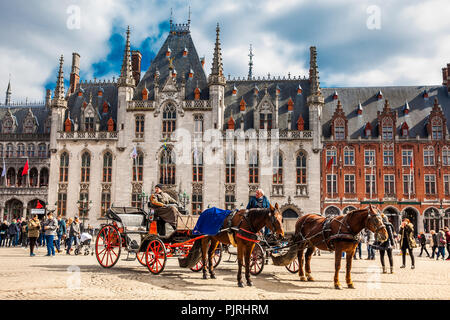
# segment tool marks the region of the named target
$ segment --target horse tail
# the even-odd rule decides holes
[[[297,255],[299,248],[299,244],[294,241],[295,237],[294,237],[288,242],[292,244],[291,245],[288,250],[287,252],[275,255],[271,254],[272,260],[274,265],[279,266],[288,266],[297,256]]]
[[[200,260],[202,255],[202,239],[197,239],[194,243],[187,256],[178,258],[179,262],[179,266],[182,268],[191,268],[195,266]]]

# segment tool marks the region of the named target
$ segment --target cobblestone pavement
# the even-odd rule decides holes
[[[222,261],[216,271],[217,279],[202,280],[201,274],[179,268],[177,259],[168,259],[166,269],[158,276],[153,275],[136,261],[125,261],[126,255],[122,253],[121,259],[113,269],[102,269],[94,256],[70,256],[58,253],[56,257],[45,257],[45,248],[40,248],[35,257],[29,257],[28,250],[21,248],[0,248],[0,299],[131,299],[236,299],[240,300],[269,299],[444,299],[450,299],[450,261],[437,261],[422,257],[416,257],[416,269],[411,271],[409,256],[406,269],[400,269],[401,257],[396,253],[394,258],[395,274],[382,274],[378,254],[375,260],[356,260],[353,264],[352,275],[356,289],[345,288],[345,270],[341,269],[340,279],[344,290],[333,289],[334,255],[326,252],[312,258],[312,271],[316,281],[312,282],[300,282],[297,274],[291,274],[283,267],[276,267],[269,262],[259,276],[253,277],[254,287],[238,288],[236,282],[237,263]],[[227,254],[223,260],[229,259]]]

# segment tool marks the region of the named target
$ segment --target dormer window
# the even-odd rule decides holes
[[[188,77],[192,79],[194,74],[194,70],[193,72],[192,67],[189,72]]]
[[[228,122],[228,130],[234,130],[235,128],[235,122],[232,116],[231,116]]]
[[[10,119],[8,119],[3,122],[3,133],[13,133],[13,121]]]
[[[410,108],[410,107],[407,101],[405,103],[404,109],[404,113],[405,115],[409,114]]]
[[[393,138],[393,130],[392,119],[388,118],[387,118],[383,121],[382,128],[382,139],[385,140],[392,140]]]
[[[377,95],[377,99],[380,100],[383,98],[383,94],[382,94],[381,90],[380,90]]]
[[[432,139],[434,140],[438,140],[442,139],[442,124],[440,123],[436,123],[432,125]]]
[[[94,117],[88,116],[86,117],[85,118],[85,131],[93,132],[94,130],[94,126],[95,120],[94,122]]]
[[[338,94],[336,90],[333,95],[333,100],[337,100],[338,98]]]
[[[232,91],[232,95],[235,96],[237,95],[237,91],[238,91],[236,87],[237,86],[234,86]]]
[[[401,130],[402,137],[408,137],[409,133],[409,128],[406,122],[405,121],[402,125]]]
[[[370,122],[368,122],[365,127],[364,130],[365,136],[367,137],[371,137],[372,129]]]
[[[427,101],[429,97],[427,90],[424,90],[423,95],[424,100]]]
[[[114,120],[111,118],[110,118],[107,123],[107,128],[108,132],[113,132],[114,130]]]
[[[166,52],[166,57],[170,57],[171,55],[171,50],[169,46]]]
[[[185,46],[183,53],[183,57],[186,57],[188,54],[188,50]]]
[[[194,99],[196,100],[200,100],[200,94],[201,92],[199,88],[197,87],[194,92]]]
[[[258,95],[259,91],[259,89],[255,84],[254,91],[254,95]]]
[[[34,123],[31,119],[27,119],[24,124],[23,131],[24,133],[29,134],[33,133],[35,128]]]
[[[288,105],[288,111],[293,111],[294,109],[294,103],[292,99],[293,98],[289,98]]]
[[[272,130],[272,114],[270,113],[260,113],[260,129]]]
[[[246,110],[246,103],[242,97],[240,104],[240,112],[245,112]]]
[[[281,90],[279,86],[277,84],[276,89],[276,93],[278,96],[281,92]]]
[[[341,118],[339,118],[335,120],[334,125],[334,136],[335,140],[344,140],[345,138],[345,123],[343,119]]]
[[[359,101],[359,104],[357,108],[357,113],[358,115],[362,115],[363,111],[363,109],[361,104]]]
[[[301,95],[303,91],[301,85],[299,85],[297,89],[297,95]]]

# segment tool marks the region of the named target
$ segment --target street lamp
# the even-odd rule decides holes
[[[190,203],[189,196],[185,191],[184,192],[179,194],[178,196],[179,200],[181,203],[184,211],[186,212],[186,206]]]
[[[83,223],[82,224],[82,228],[81,232],[84,232],[85,227],[86,213],[90,211],[91,207],[88,206],[88,204],[92,204],[92,200],[91,200],[88,202],[87,198],[83,198],[82,200],[78,200],[77,202],[79,210],[80,211],[82,211],[82,219]]]
[[[141,192],[143,193],[138,195],[138,200],[142,201],[141,202],[142,211],[143,210],[145,210],[145,203],[148,203],[149,198],[149,194],[146,194],[145,192]]]

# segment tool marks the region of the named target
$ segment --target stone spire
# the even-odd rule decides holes
[[[128,25],[127,33],[127,37],[125,47],[122,67],[121,72],[121,74],[118,80],[118,85],[121,86],[135,86],[135,81],[133,76],[132,65],[131,55],[130,36],[130,28]]]
[[[319,73],[317,63],[317,53],[316,48],[317,47],[314,46],[310,47],[310,68],[309,75],[311,86],[311,95],[316,96],[317,96],[321,95],[319,77]]]
[[[217,24],[216,31],[216,39],[214,53],[211,73],[209,77],[209,83],[210,85],[215,84],[225,85],[226,81],[224,76],[223,75],[223,71],[222,58],[220,42],[220,29],[219,24]]]
[[[9,80],[7,90],[6,92],[5,105],[10,105],[11,103],[11,98],[12,92],[11,88],[10,79]]]
[[[249,67],[248,80],[251,80],[253,76],[252,74],[253,66],[253,60],[252,60],[254,56],[253,52],[252,51],[252,45],[250,44],[249,63]]]
[[[52,103],[53,107],[66,107],[67,105],[65,98],[64,76],[63,70],[64,58],[61,54],[60,63],[58,74],[55,91],[54,92],[54,97]]]

